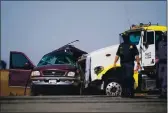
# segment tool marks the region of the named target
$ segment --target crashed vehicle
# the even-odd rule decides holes
[[[68,44],[43,56],[41,60],[39,62],[37,66],[35,66],[32,62],[27,56],[27,55],[22,52],[15,51],[11,51],[10,54],[9,69],[4,69],[5,65],[1,61],[2,69],[0,69],[0,90],[1,88],[0,96],[8,96],[13,95],[17,96],[30,95],[38,95],[48,93],[46,94],[55,93],[68,94],[67,92],[75,94],[78,93],[79,95],[82,86],[81,84],[83,77],[81,73],[80,67],[76,62],[79,56],[83,55],[81,54],[85,54],[87,53],[73,46]]]
[[[71,45],[68,45],[57,50],[49,53],[43,56],[41,60],[39,62],[37,66],[38,67],[34,67],[31,73],[31,78],[30,76],[31,84],[31,95],[35,95],[44,94],[50,92],[59,94],[63,92],[65,93],[63,94],[80,94],[82,90],[83,77],[80,67],[76,61],[77,61],[77,58],[83,54],[86,54],[86,52],[80,50]]]

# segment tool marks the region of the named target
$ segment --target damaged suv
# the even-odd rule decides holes
[[[64,52],[68,50],[66,49],[62,51],[55,51],[44,55],[36,67],[32,70],[31,77],[31,95],[36,95],[48,93],[54,93],[59,94],[63,92],[65,93],[63,94],[80,94],[81,92],[83,80],[83,76],[81,72],[80,67],[77,62],[77,60],[76,60],[78,56],[75,54],[81,55],[81,53],[77,52],[71,52],[74,54],[72,54],[69,52]]]

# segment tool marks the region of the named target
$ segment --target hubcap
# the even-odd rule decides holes
[[[121,96],[122,88],[120,84],[116,82],[110,82],[106,87],[106,93],[108,96],[112,96],[116,97],[117,96]]]

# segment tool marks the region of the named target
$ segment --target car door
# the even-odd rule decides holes
[[[151,66],[155,65],[155,31],[147,31],[146,30],[145,35],[143,38],[143,44],[142,59],[142,66]]]
[[[34,67],[33,63],[30,60],[24,53],[20,52],[11,51],[10,54],[10,62],[9,77],[9,86],[12,87],[25,87],[28,82],[31,72]]]

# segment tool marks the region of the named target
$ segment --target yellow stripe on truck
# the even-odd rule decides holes
[[[162,26],[152,25],[147,27],[143,27],[145,30],[149,30],[160,31],[164,32],[167,31],[167,27],[166,26]]]
[[[105,68],[104,69],[102,72],[97,75],[97,79],[101,80],[101,79],[104,73],[105,74],[109,69],[113,68],[113,65],[111,65]],[[121,66],[117,64],[116,66],[119,67]]]
[[[100,80],[101,80],[103,75],[109,70],[113,68],[113,65],[111,65],[105,68],[104,69],[102,72],[97,75],[97,79]],[[135,90],[138,86],[138,71],[134,71],[134,78],[135,82],[134,86]],[[120,65],[118,64],[115,66],[120,67]]]

